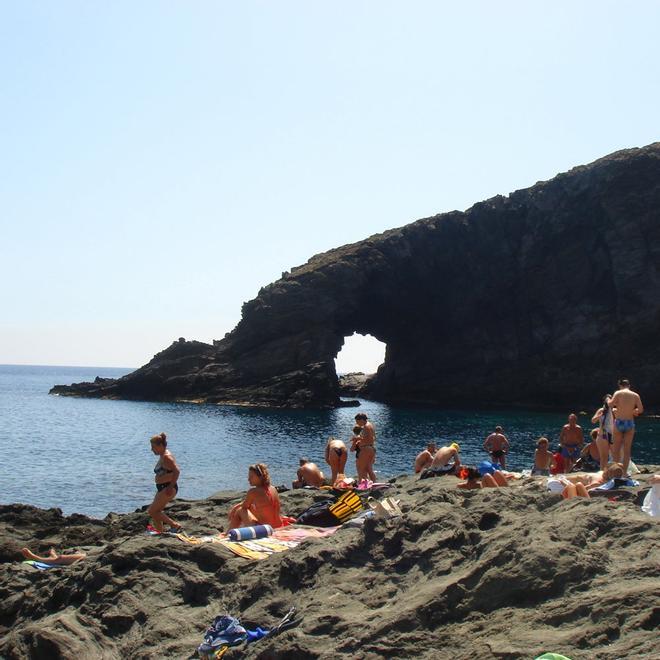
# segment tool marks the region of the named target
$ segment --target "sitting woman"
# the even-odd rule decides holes
[[[466,481],[457,485],[458,488],[467,489],[476,489],[490,487],[501,487],[508,486],[507,480],[500,470],[496,470],[491,474],[486,473],[482,476],[480,472],[476,468],[470,467],[462,469],[458,476],[464,477]]]
[[[229,528],[238,528],[259,524],[267,524],[274,528],[282,527],[284,523],[280,513],[280,502],[278,492],[271,484],[267,466],[261,463],[249,466],[248,481],[252,487],[247,493],[244,501],[232,507],[229,513]]]
[[[53,566],[61,566],[70,565],[86,558],[86,553],[57,554],[53,548],[49,549],[49,556],[39,556],[33,553],[27,548],[23,548],[21,551],[26,560],[35,561]]]
[[[618,463],[611,463],[605,470],[593,473],[580,473],[565,475],[562,477],[567,483],[562,492],[562,497],[569,499],[579,496],[584,497],[590,497],[588,491],[598,487],[606,483],[612,479],[623,477],[623,466]]]

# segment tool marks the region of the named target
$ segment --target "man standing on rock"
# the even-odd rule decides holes
[[[584,443],[583,430],[577,423],[577,415],[571,413],[568,417],[568,423],[563,426],[560,435],[561,456],[564,458],[565,472],[570,472],[581,453],[581,448]]]
[[[506,468],[506,455],[509,450],[509,441],[503,433],[503,430],[501,426],[496,426],[495,431],[488,436],[485,441],[483,447],[490,454],[492,463],[499,462],[502,468]]]
[[[611,400],[610,405],[614,412],[615,418],[613,432],[613,441],[612,454],[615,461],[622,463],[625,476],[627,474],[631,458],[631,451],[635,430],[635,417],[643,413],[643,406],[639,395],[630,389],[630,382],[626,379],[619,379],[619,390],[615,392]]]

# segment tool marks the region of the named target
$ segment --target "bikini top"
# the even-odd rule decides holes
[[[156,476],[161,476],[165,474],[168,474],[173,472],[173,470],[169,470],[164,467],[162,463],[162,457],[160,457],[154,469],[154,472]]]

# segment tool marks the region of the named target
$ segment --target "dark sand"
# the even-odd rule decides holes
[[[189,546],[174,538],[145,536],[146,514],[109,515],[104,521],[21,505],[0,506],[0,656],[4,658],[189,658],[202,640],[205,629],[217,614],[232,613],[248,625],[272,626],[294,604],[305,618],[299,627],[253,645],[245,652],[230,652],[225,658],[532,658],[549,650],[577,659],[658,658],[660,614],[660,524],[640,511],[635,501],[611,502],[605,498],[566,501],[544,490],[539,482],[528,478],[505,490],[458,491],[454,476],[421,481],[401,476],[389,492],[401,500],[404,517],[385,521],[368,520],[364,529],[342,529],[330,538],[308,541],[290,551],[256,563],[233,556],[217,545]],[[223,493],[202,501],[180,501],[170,509],[190,534],[211,533],[226,523],[226,510],[239,495]],[[27,545],[40,555],[53,546],[61,550],[84,549],[90,556],[82,564],[41,572],[20,563],[20,548]],[[283,511],[296,514],[322,495],[307,490],[282,494]],[[642,487],[651,475],[642,474]]]

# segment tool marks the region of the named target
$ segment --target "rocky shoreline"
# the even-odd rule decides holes
[[[362,529],[340,529],[330,538],[307,540],[296,548],[261,561],[249,561],[230,554],[218,544],[188,545],[173,537],[145,536],[146,513],[112,514],[101,520],[18,504],[0,506],[0,656],[4,658],[190,658],[214,616],[228,612],[249,626],[272,626],[294,605],[303,617],[299,627],[224,657],[297,659],[310,658],[531,658],[552,650],[577,660],[653,657],[660,621],[658,568],[660,525],[640,510],[638,497],[656,467],[648,466],[638,478],[642,483],[630,500],[610,501],[606,498],[565,500],[544,490],[543,480],[524,478],[510,488],[469,491],[456,490],[454,477],[420,480],[408,475],[393,479],[389,494],[400,500],[404,516],[387,520],[367,520]],[[226,525],[226,511],[241,493],[219,493],[201,501],[177,501],[170,509],[189,534],[209,534]],[[35,551],[83,549],[89,558],[73,566],[40,572],[20,562],[20,548],[27,545]],[[293,515],[328,495],[304,489],[281,494],[283,510]]]

